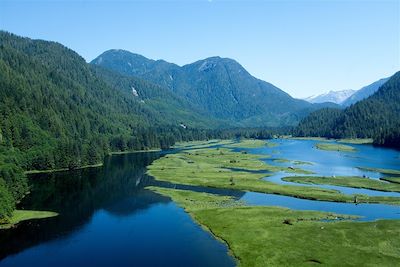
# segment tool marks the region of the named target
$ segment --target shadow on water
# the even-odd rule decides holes
[[[161,156],[158,152],[153,153],[139,153],[105,158],[104,167],[100,168],[91,168],[73,171],[30,175],[31,192],[17,208],[23,209],[44,210],[55,211],[59,213],[57,217],[20,223],[18,227],[5,231],[0,231],[0,244],[8,244],[0,247],[0,259],[41,242],[62,236],[78,229],[89,221],[94,212],[100,208],[118,213],[117,208],[113,204],[135,194],[135,201],[124,208],[126,213],[139,212],[156,203],[166,203],[170,201],[168,198],[144,189],[153,179],[145,174],[147,165]]]
[[[160,187],[191,191],[196,192],[213,194],[223,196],[231,196],[237,199],[239,199],[244,196],[245,192],[243,191],[232,189],[217,188],[201,186],[190,185],[178,184],[162,181],[155,181],[154,180],[153,185]]]
[[[284,196],[175,184],[156,181],[146,174],[146,167],[165,153],[176,153],[179,149],[165,152],[137,153],[107,157],[102,168],[90,169],[30,176],[32,191],[20,205],[20,209],[50,210],[60,213],[58,217],[21,223],[18,227],[5,231],[0,231],[0,266],[25,266],[33,263],[42,266],[145,266],[234,266],[234,260],[227,255],[227,248],[193,222],[190,216],[168,198],[143,188],[150,185],[223,195],[228,195],[244,201],[251,205],[271,205],[303,210],[315,210],[364,216],[362,220],[389,219],[400,219],[400,211],[398,206],[375,204],[361,204],[339,203],[307,200]],[[398,169],[399,163],[398,153],[366,146],[357,146],[358,152],[353,154],[321,151],[314,149],[315,142],[307,141],[278,140],[279,146],[272,148],[246,149],[251,153],[270,155],[279,150],[279,157],[291,160],[302,160],[315,163],[302,168],[326,175],[359,175],[360,171],[354,166],[367,166]],[[378,179],[380,174],[375,174]]]
[[[150,152],[148,153],[136,153],[106,157],[103,167],[56,173],[35,175],[30,175],[31,192],[20,205],[19,209],[32,209],[57,211],[60,215],[53,218],[23,222],[15,228],[0,232],[0,266],[13,266],[26,265],[33,261],[42,266],[85,266],[89,265],[104,266],[110,265],[127,266],[139,265],[166,266],[234,266],[234,261],[227,253],[227,248],[193,222],[191,218],[168,198],[143,188],[155,184],[154,179],[146,174],[146,167],[165,153],[161,152]]]

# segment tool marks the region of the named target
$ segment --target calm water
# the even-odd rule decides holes
[[[56,211],[60,213],[58,217],[22,223],[15,229],[0,232],[0,266],[47,266],[234,266],[234,261],[227,253],[227,247],[197,225],[184,211],[168,198],[144,189],[146,185],[155,184],[161,186],[178,188],[186,190],[203,191],[215,194],[230,195],[251,205],[271,205],[303,210],[315,210],[363,216],[362,220],[391,219],[400,219],[400,207],[391,205],[339,203],[307,200],[284,196],[189,186],[181,186],[168,183],[156,182],[145,174],[146,168],[152,161],[160,157],[161,153],[139,153],[108,157],[103,168],[36,176],[31,176],[32,192],[21,204],[21,208]],[[274,140],[279,146],[271,148],[247,149],[251,153],[270,155],[264,159],[270,164],[285,166],[295,166],[293,162],[279,163],[272,161],[280,158],[312,162],[314,165],[295,165],[322,175],[364,175],[376,180],[384,175],[377,173],[360,171],[357,166],[396,169],[400,169],[400,155],[398,151],[365,145],[354,145],[358,152],[350,153],[323,151],[315,149],[316,141],[294,140]],[[375,195],[386,195],[397,196],[398,193],[340,187],[322,186],[348,194],[361,193]],[[264,179],[279,183],[287,183],[280,179],[288,174],[283,172]],[[305,185],[292,183],[297,186]]]
[[[60,216],[53,218],[20,224],[18,228],[7,231],[0,231],[0,266],[37,266],[234,266],[234,261],[227,253],[227,248],[196,224],[184,211],[168,198],[142,188],[153,180],[145,174],[145,167],[160,156],[159,153],[139,153],[111,157],[107,159],[104,168],[48,175],[32,176],[33,192],[22,204],[23,208],[59,211]]]
[[[269,155],[264,160],[269,164],[289,167],[290,166],[298,167],[316,173],[312,175],[331,176],[365,176],[371,179],[378,179],[384,175],[380,173],[359,170],[357,167],[369,167],[400,170],[400,152],[396,150],[376,147],[369,145],[352,145],[358,150],[355,152],[347,152],[327,151],[316,149],[315,146],[319,141],[307,140],[298,140],[279,139],[270,141],[279,145],[275,147],[266,147],[247,150],[251,153]],[[400,219],[400,206],[377,204],[366,204],[338,203],[322,201],[314,201],[284,196],[248,192],[240,198],[251,205],[271,205],[303,210],[314,210],[362,216],[361,220],[392,219]],[[307,186],[318,187],[336,190],[346,194],[364,194],[374,196],[387,196],[400,197],[400,193],[394,192],[383,192],[374,190],[350,188],[346,187],[325,185],[309,185],[287,182],[280,179],[286,176],[292,176],[293,174],[285,172],[279,172],[263,179],[280,184],[288,184],[298,186]],[[294,165],[295,160],[310,162],[313,165]],[[293,162],[275,162],[274,159],[286,159]]]

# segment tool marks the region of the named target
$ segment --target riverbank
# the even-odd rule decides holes
[[[332,139],[324,137],[294,137],[288,136],[283,138],[285,138],[285,139],[304,140],[323,141],[334,141],[342,143],[355,144],[371,144],[373,143],[373,139],[371,138],[350,138],[336,139]]]
[[[57,169],[39,170],[32,170],[23,172],[28,175],[31,174],[41,174],[50,173],[67,171],[71,171],[72,170],[68,168],[61,168]],[[78,167],[74,169],[71,169],[73,170],[77,170],[89,168],[95,168],[102,167],[103,165],[103,163],[97,163],[97,164],[81,166],[82,167]]]
[[[236,204],[232,198],[210,194],[182,190],[151,187],[149,189],[171,198],[182,207],[201,225],[219,239],[225,242],[234,256],[238,261],[238,266],[299,266],[311,264],[324,264],[330,266],[338,266],[344,263],[353,266],[361,266],[368,262],[370,265],[390,266],[396,265],[400,258],[400,253],[396,248],[400,247],[400,239],[397,238],[400,233],[400,221],[378,221],[365,223],[349,221],[341,221],[352,217],[323,212],[305,211],[299,211],[276,207],[253,207],[247,206],[240,202]]]
[[[233,144],[226,145],[228,146],[225,147],[232,148],[253,148],[270,147],[274,147],[278,145],[279,144],[269,142],[264,140],[254,139],[243,139],[238,142]]]
[[[33,170],[25,171],[24,173],[28,175],[33,174],[41,174],[59,172],[75,170],[78,170],[90,168],[95,168],[102,167],[104,163],[100,162],[99,163],[88,165],[81,166],[73,169],[65,168],[52,169],[42,170]],[[123,151],[119,151],[111,152],[107,155],[111,156],[114,155],[118,155],[134,153],[138,153],[155,152],[159,152],[162,150],[160,149],[150,149],[148,150],[143,150]]]
[[[399,170],[385,169],[381,168],[363,167],[356,167],[359,169],[364,171],[375,172],[387,175],[396,175],[400,176],[400,172]]]
[[[282,185],[267,181],[261,179],[275,172],[283,171],[291,173],[306,174],[311,174],[313,173],[299,168],[275,166],[266,163],[260,159],[268,157],[265,155],[257,155],[239,152],[235,152],[226,148],[214,148],[208,149],[188,150],[173,154],[170,154],[155,161],[148,167],[148,174],[153,176],[157,180],[178,184],[202,186],[209,187],[276,194],[306,199],[336,202],[343,202],[354,203],[354,196],[350,195],[346,195],[334,190],[315,187],[307,187],[287,185]],[[400,198],[393,197],[358,195],[357,198],[358,203],[378,203],[400,205]]]
[[[7,229],[11,228],[15,226],[19,223],[23,221],[48,218],[58,216],[58,213],[49,211],[45,211],[25,210],[14,210],[12,216],[8,219],[7,223],[1,224],[0,225],[0,229]]]
[[[110,156],[115,155],[129,154],[134,153],[138,153],[155,152],[159,152],[163,150],[159,149],[149,149],[147,150],[138,150],[126,151],[122,151],[110,152],[109,154]]]
[[[316,146],[317,149],[329,151],[334,151],[349,152],[353,152],[357,150],[353,147],[352,146],[335,143],[317,143]]]
[[[176,143],[172,148],[177,149],[194,149],[207,148],[213,146],[224,145],[233,144],[234,142],[234,140],[226,139],[211,139],[213,140],[200,141],[180,142]]]
[[[333,177],[319,176],[292,176],[282,178],[283,181],[292,182],[303,184],[328,185],[342,186],[347,187],[368,189],[387,192],[400,192],[400,184],[387,180],[389,183],[373,179],[361,177],[353,176],[337,176]]]

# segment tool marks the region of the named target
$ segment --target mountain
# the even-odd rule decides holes
[[[345,100],[352,96],[356,91],[354,90],[348,89],[350,90],[334,91],[330,91],[326,93],[319,95],[313,96],[303,99],[311,103],[319,103],[330,102],[338,104],[342,104]]]
[[[384,78],[377,81],[358,90],[344,101],[341,104],[344,106],[349,106],[368,97],[373,94],[384,84],[390,79],[388,78]]]
[[[71,169],[102,162],[105,155],[112,151],[136,150],[154,148],[166,148],[180,140],[206,139],[209,135],[207,131],[191,127],[215,127],[221,124],[194,108],[168,90],[145,81],[99,69],[87,63],[80,55],[58,43],[20,37],[0,30],[0,190],[0,223],[11,214],[16,202],[22,198],[28,189],[26,177],[23,171],[30,170],[56,169],[65,168]]]
[[[175,94],[189,103],[194,107],[208,113],[210,117],[226,121],[238,126],[272,126],[293,125],[310,112],[327,105],[314,105],[302,100],[295,99],[274,85],[258,79],[249,74],[241,65],[234,60],[228,58],[212,57],[182,66],[183,67],[161,60],[153,60],[122,50],[110,50],[105,52],[92,61],[93,65],[100,66],[127,76],[141,78],[162,87],[167,88]]]
[[[157,113],[157,116],[174,125],[185,125],[195,128],[212,129],[231,126],[232,125],[222,120],[210,119],[205,112],[198,108],[194,107],[185,100],[167,89],[152,83],[136,77],[123,75],[105,68],[94,65],[90,65],[93,72],[99,77],[108,85],[115,90],[119,91],[121,90],[130,95],[143,106],[145,106]]]
[[[323,109],[312,113],[307,117],[302,120],[295,130],[295,135],[300,136],[322,136],[332,138],[374,138],[374,143],[400,147],[400,72],[397,72],[382,85],[373,95],[350,106],[343,110],[335,109]]]

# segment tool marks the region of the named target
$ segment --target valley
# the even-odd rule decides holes
[[[61,43],[20,36],[0,29],[0,266],[64,266],[300,266],[313,264],[353,266],[367,265],[394,266],[400,259],[399,247],[400,193],[400,71],[354,91],[333,92],[304,100],[295,98],[274,84],[257,78],[235,59],[217,56],[197,58],[180,65],[160,59],[156,60],[122,49],[102,48],[93,60],[89,60]],[[297,76],[286,75],[283,81],[290,81]],[[275,66],[266,65],[272,74]]]
[[[355,254],[363,256],[353,258],[349,264],[360,264],[366,260],[390,265],[399,260],[398,247],[399,194],[396,182],[382,183],[386,176],[389,180],[397,175],[399,160],[397,151],[363,144],[354,144],[356,151],[327,151],[314,148],[320,140],[277,139],[267,140],[215,140],[178,143],[174,150],[120,154],[107,157],[102,167],[52,173],[30,174],[31,192],[18,206],[25,210],[35,209],[56,211],[59,216],[38,220],[21,222],[18,226],[0,233],[0,242],[10,244],[0,249],[0,266],[23,265],[35,258],[37,264],[67,266],[90,255],[96,255],[94,262],[117,262],[122,265],[137,264],[162,265],[170,266],[200,263],[209,266],[258,266],[282,264],[307,264],[315,262],[334,266]],[[78,251],[75,244],[91,244]],[[52,259],[39,255],[52,252]],[[41,238],[32,239],[35,231]],[[149,257],[149,245],[153,256]],[[185,253],[178,257],[174,253]],[[111,245],[115,248],[107,252]]]
[[[201,225],[222,241],[227,243],[230,250],[240,266],[289,265],[301,265],[315,263],[330,265],[338,265],[346,260],[349,265],[364,264],[366,257],[371,264],[394,265],[400,256],[396,251],[398,241],[393,231],[397,226],[399,220],[380,220],[383,219],[398,219],[399,206],[384,205],[374,208],[372,203],[379,199],[388,199],[385,192],[393,192],[389,198],[398,200],[400,196],[399,189],[395,182],[386,183],[378,179],[379,175],[396,172],[389,169],[357,169],[356,164],[376,164],[381,161],[382,166],[389,167],[397,162],[391,158],[389,150],[386,161],[382,158],[376,159],[369,153],[376,149],[363,145],[356,146],[360,151],[338,150],[328,158],[335,159],[334,165],[326,165],[328,159],[320,158],[318,154],[331,152],[317,152],[314,141],[285,139],[269,141],[259,146],[252,146],[251,140],[245,140],[236,145],[245,151],[234,150],[230,152],[223,149],[223,145],[217,148],[190,149],[158,159],[149,168],[149,173],[159,180],[173,184],[166,188],[152,185],[149,189],[171,198],[181,206]],[[291,199],[274,197],[267,191],[260,195],[262,182],[268,189],[275,186],[304,188],[303,193],[292,195],[291,191],[279,192],[272,193],[296,197]],[[317,194],[321,190],[337,192],[327,201],[334,201],[329,205],[320,201],[326,199],[304,195],[304,192]],[[359,173],[360,177],[337,176],[319,177],[318,175],[328,173]],[[307,170],[297,170],[289,165],[297,162]],[[231,190],[246,191],[244,195],[236,197]],[[299,148],[309,156],[304,158],[295,152]],[[384,250],[379,249],[381,242],[388,242]],[[355,254],[365,256],[355,257],[349,262],[348,257]],[[301,160],[309,160],[313,158],[313,163],[306,164]],[[251,180],[251,186],[244,186],[244,181]],[[264,179],[257,184],[251,179]],[[344,201],[354,202],[352,204],[336,203]],[[399,205],[395,200],[388,204]],[[276,180],[276,174],[283,178]],[[313,174],[297,175],[308,172]],[[315,213],[308,210],[320,210]],[[343,193],[350,198],[343,198]],[[350,155],[357,152],[355,157]],[[250,144],[246,150],[246,144]]]

